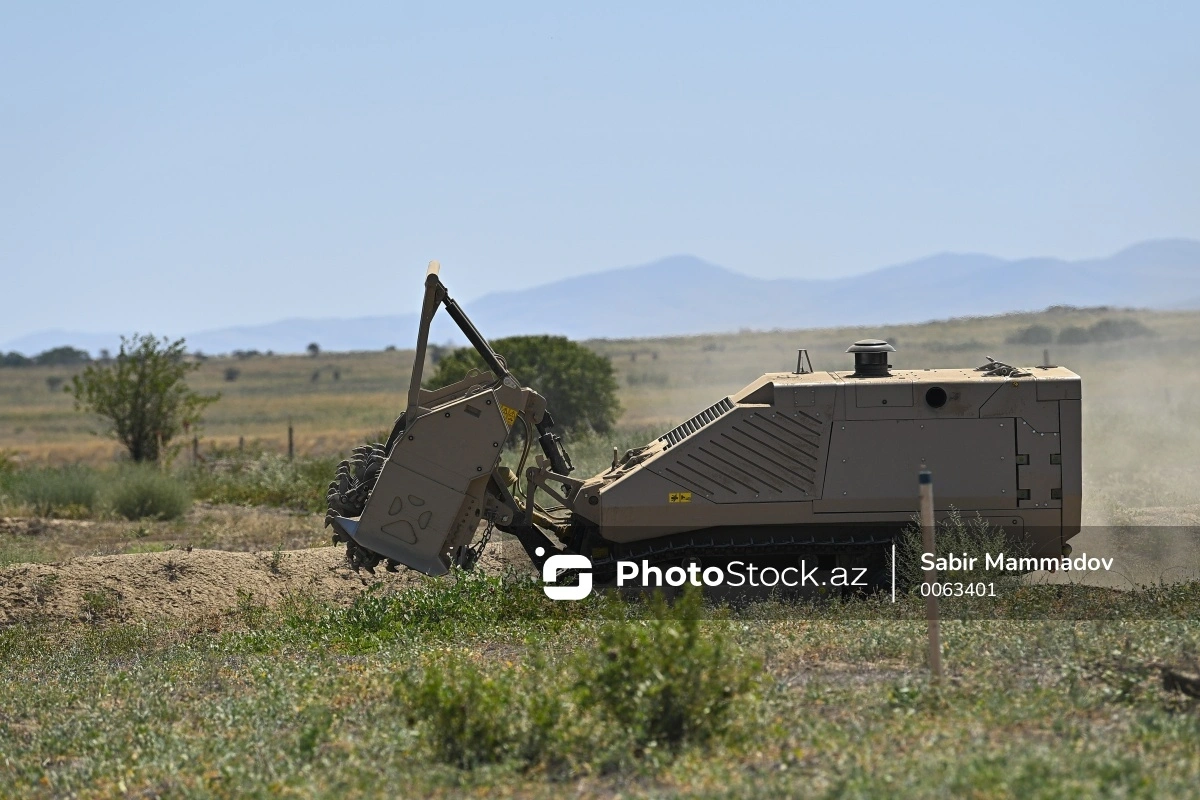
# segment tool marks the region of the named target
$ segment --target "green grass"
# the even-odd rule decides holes
[[[107,467],[16,467],[0,473],[0,513],[99,519],[114,515],[131,520],[177,518],[189,508],[192,499],[249,506],[266,506],[318,513],[326,511],[325,495],[339,460],[336,456],[295,458],[269,453],[241,454],[234,449],[204,463],[167,472],[150,465],[115,465]],[[591,475],[609,468],[614,445],[624,450],[650,442],[660,431],[647,428],[618,430],[607,436],[587,435],[568,443],[578,474]],[[520,452],[507,452],[506,459],[515,462]]]
[[[325,491],[335,472],[337,461],[334,457],[289,459],[268,453],[245,456],[234,455],[216,461],[173,471],[163,471],[152,465],[117,465],[101,468],[83,466],[61,467],[29,467],[0,474],[0,512],[50,517],[91,518],[122,517],[130,520],[179,518],[191,505],[192,498],[213,502],[253,506],[272,506],[301,511],[325,512]]]
[[[131,520],[152,519],[166,520],[179,518],[192,505],[188,488],[178,476],[162,472],[154,466],[128,464],[103,469],[81,466],[57,467],[36,467],[12,470],[0,475],[0,512],[49,518],[100,519],[116,516]]]
[[[40,542],[31,538],[2,535],[0,539],[0,569],[14,564],[31,563],[38,563],[47,561],[48,549]]]
[[[588,604],[548,604],[533,585],[475,577],[431,583],[411,596],[371,594],[354,609],[324,609],[299,596],[275,611],[256,607],[249,598],[224,626],[105,622],[103,598],[97,598],[95,624],[35,625],[0,631],[6,679],[0,686],[0,782],[11,795],[104,797],[119,794],[226,796],[465,795],[559,797],[566,793],[751,797],[961,797],[1191,796],[1200,777],[1200,717],[1193,701],[1162,690],[1154,664],[1191,660],[1200,646],[1195,595],[1177,619],[1154,618],[1160,597],[1131,592],[1135,618],[1085,622],[1030,620],[945,621],[943,628],[948,679],[935,685],[926,676],[921,603],[910,603],[893,619],[872,619],[854,602],[830,606],[815,616],[754,607],[734,613],[601,600]]]

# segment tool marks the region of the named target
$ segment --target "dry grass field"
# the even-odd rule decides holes
[[[620,384],[624,412],[618,426],[631,429],[668,427],[767,371],[792,370],[798,347],[808,347],[815,369],[847,369],[851,361],[843,350],[859,337],[875,336],[891,340],[900,350],[893,360],[898,367],[977,366],[988,355],[1017,364],[1040,364],[1045,346],[1054,360],[1083,375],[1087,392],[1086,411],[1127,415],[1125,425],[1141,425],[1137,417],[1183,419],[1196,408],[1200,378],[1190,365],[1200,344],[1200,312],[1157,312],[1087,309],[1039,313],[957,319],[914,325],[736,333],[634,340],[592,340],[586,344],[612,359]],[[191,380],[198,390],[222,393],[222,400],[209,409],[202,435],[204,446],[237,444],[239,436],[270,448],[284,448],[288,421],[293,421],[300,454],[337,454],[368,435],[389,427],[403,405],[413,354],[411,350],[392,351],[291,356],[220,357],[208,359]],[[70,395],[47,388],[51,378],[69,379],[71,371],[63,367],[0,368],[0,449],[15,450],[31,461],[104,463],[118,453],[113,443],[89,435],[95,421],[75,412]],[[1106,343],[1023,345],[1005,343],[1015,332],[1039,323],[1059,332],[1068,327],[1088,327],[1100,321],[1129,319],[1144,323],[1156,335]],[[239,371],[235,381],[224,380],[228,369]]]
[[[798,347],[807,347],[816,369],[847,369],[851,362],[844,349],[859,337],[880,336],[898,345],[893,364],[903,367],[977,366],[989,355],[1022,366],[1040,363],[1047,348],[1053,361],[1077,371],[1084,380],[1085,525],[1200,525],[1200,371],[1193,366],[1200,352],[1200,313],[1061,308],[1038,313],[948,320],[915,325],[758,332],[632,340],[594,340],[586,344],[613,360],[624,410],[611,437],[567,437],[584,473],[602,468],[614,443],[624,449],[667,429],[765,372],[793,369]],[[201,436],[201,455],[245,441],[248,452],[285,452],[288,421],[293,423],[298,457],[340,457],[352,447],[389,429],[404,400],[413,351],[399,351],[207,359],[192,380],[204,392],[221,391],[222,399],[208,410]],[[0,368],[0,449],[27,465],[82,463],[102,468],[120,457],[120,448],[110,439],[92,434],[97,421],[75,411],[69,394],[48,388],[48,379],[70,377],[62,367]],[[1045,326],[1057,340],[1062,331],[1131,320],[1143,325],[1152,335],[1081,344],[1020,345],[1008,341],[1031,326]],[[1153,578],[1154,564],[1136,577]],[[224,380],[229,370],[237,370],[237,380]],[[189,461],[186,450],[177,463]]]

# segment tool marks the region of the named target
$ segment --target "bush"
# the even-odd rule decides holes
[[[1047,325],[1035,324],[1017,331],[1006,339],[1007,344],[1030,345],[1039,345],[1048,344],[1053,341],[1054,331]]]
[[[702,623],[701,591],[690,589],[671,607],[658,595],[651,601],[647,620],[635,622],[613,621],[601,628],[597,645],[582,649],[576,670],[581,702],[625,732],[637,750],[665,746],[673,751],[687,744],[701,744],[723,733],[731,721],[736,703],[751,694],[759,665],[746,658],[729,638],[721,621]]]
[[[436,759],[463,769],[515,759],[532,760],[539,756],[531,746],[531,738],[550,739],[562,712],[551,687],[542,687],[541,692],[515,670],[503,668],[484,671],[462,656],[451,656],[428,666],[414,683],[398,683],[395,693],[408,707],[410,724],[417,725]],[[560,712],[541,715],[536,724],[531,713],[542,691],[552,705],[558,705]]]
[[[941,558],[953,554],[977,559],[977,569],[953,572],[953,580],[957,582],[995,582],[997,573],[984,570],[985,555],[1003,553],[1019,558],[1027,554],[1027,545],[1011,540],[1002,528],[991,526],[988,521],[977,514],[965,521],[958,510],[952,508],[945,518],[937,522],[935,535],[936,555]],[[897,543],[896,566],[896,578],[898,587],[916,588],[923,582],[925,574],[920,561],[924,551],[922,528],[915,522],[902,529]]]
[[[199,466],[188,471],[186,479],[196,497],[214,502],[247,505],[269,505],[322,513],[327,509],[325,497],[327,487],[336,470],[337,459],[297,459],[290,461],[283,455],[263,454],[256,457],[235,457],[210,465]]]
[[[181,517],[191,506],[191,497],[186,486],[178,479],[149,468],[131,468],[120,472],[112,486],[109,502],[114,511],[128,520],[155,519],[166,520]]]
[[[545,765],[556,771],[574,763],[590,763],[602,769],[640,758],[669,757],[685,746],[707,744],[729,731],[739,705],[752,710],[759,664],[748,657],[731,640],[722,621],[703,621],[700,591],[688,591],[672,606],[656,596],[645,608],[645,620],[612,619],[601,624],[597,642],[585,644],[558,665],[536,651],[516,666],[484,669],[461,654],[435,658],[397,683],[393,695],[407,706],[409,720],[436,759],[464,769],[504,761],[522,766]],[[620,602],[613,608],[628,610]]]
[[[1092,340],[1099,342],[1115,341],[1130,338],[1153,336],[1154,332],[1139,321],[1132,319],[1103,319],[1092,325],[1089,330]]]
[[[1092,342],[1092,335],[1088,329],[1078,326],[1070,326],[1060,331],[1058,338],[1058,344],[1085,344]]]
[[[516,336],[494,340],[491,345],[521,382],[542,394],[557,425],[567,429],[590,429],[605,433],[612,427],[620,410],[617,394],[617,384],[611,361],[582,345],[560,336]],[[475,349],[463,348],[441,356],[435,374],[425,383],[432,387],[441,387],[460,380],[472,369],[486,369]]]
[[[31,512],[40,517],[65,517],[76,518],[90,515],[95,507],[100,485],[99,479],[94,471],[81,467],[31,469],[15,473],[11,478],[10,489],[15,499],[29,508]]]

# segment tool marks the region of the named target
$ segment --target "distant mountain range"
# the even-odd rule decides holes
[[[918,322],[943,318],[1038,310],[1054,305],[1142,307],[1160,309],[1200,308],[1200,241],[1173,239],[1142,242],[1105,258],[1070,261],[1048,258],[1008,260],[977,254],[941,254],[855,276],[825,280],[753,278],[687,255],[560,280],[535,288],[490,294],[463,304],[479,329],[489,338],[519,334],[552,333],[576,339],[668,336],[753,329],[759,330]],[[325,350],[377,350],[389,345],[407,348],[415,343],[416,314],[342,319],[292,319],[266,324],[186,333],[188,348],[213,354],[244,350],[296,353],[315,341]],[[102,348],[115,349],[120,336],[52,329],[17,338],[0,346],[29,355],[66,344],[96,352]],[[434,325],[432,342],[465,341],[443,313]],[[452,273],[444,276],[453,297],[459,290]]]

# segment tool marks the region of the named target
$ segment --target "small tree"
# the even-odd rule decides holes
[[[155,461],[162,455],[158,447],[166,445],[187,426],[198,423],[204,408],[218,399],[220,395],[201,395],[188,388],[185,379],[188,373],[199,368],[199,364],[185,360],[184,339],[172,342],[149,335],[135,335],[129,339],[123,337],[117,357],[108,365],[91,364],[73,378],[67,390],[73,394],[77,409],[93,412],[107,419],[111,426],[109,433],[125,446],[134,462]]]
[[[316,358],[320,353],[320,347],[318,343],[313,342],[308,345],[306,349],[309,355],[310,356]]]
[[[92,360],[87,351],[78,349],[68,346],[61,346],[43,352],[34,357],[34,363],[41,366],[50,365],[70,366],[88,363]]]
[[[497,339],[491,342],[493,349],[504,358],[510,370],[525,384],[543,395],[557,424],[569,429],[605,432],[612,427],[620,410],[617,394],[617,385],[611,361],[582,345],[562,336],[519,336]],[[460,380],[471,368],[484,369],[483,361],[472,348],[465,348],[442,354],[435,373],[427,382],[429,386],[441,386]]]

